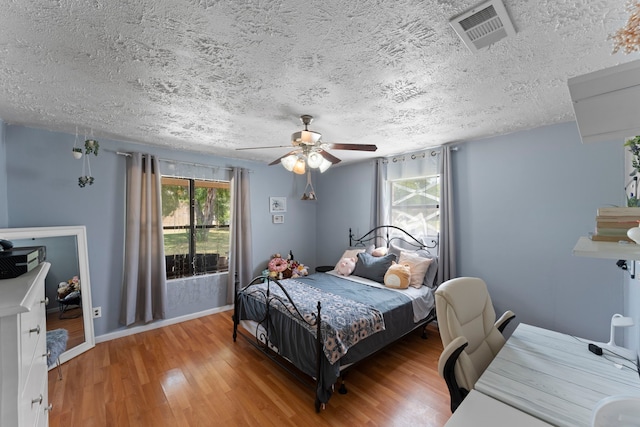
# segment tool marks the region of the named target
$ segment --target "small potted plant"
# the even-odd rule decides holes
[[[88,185],[92,185],[94,182],[94,177],[90,176],[82,176],[78,178],[78,183],[79,187],[84,188],[88,183]]]
[[[625,190],[627,201],[627,207],[640,207],[640,200],[638,196],[638,179],[637,175],[640,170],[640,136],[636,136],[625,141],[624,146],[629,148],[629,151],[632,155],[631,163],[632,169],[631,174],[628,174],[634,178],[625,186]],[[629,190],[631,183],[635,184]]]
[[[75,159],[79,159],[82,157],[83,153],[82,154],[82,149],[77,147],[73,147],[75,148],[72,148],[72,152],[73,156]]]
[[[99,145],[98,141],[97,141],[93,139],[87,139],[85,142],[85,154],[88,154],[87,155],[92,153],[96,156],[98,155]]]

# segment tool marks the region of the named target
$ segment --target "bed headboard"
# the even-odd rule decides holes
[[[374,228],[361,237],[357,238],[354,235],[351,228],[349,230],[349,247],[365,247],[369,244],[373,244],[377,246],[382,246],[376,243],[382,240],[388,249],[392,241],[396,240],[400,242],[404,245],[408,245],[416,249],[432,249],[437,247],[438,241],[430,238],[430,242],[426,243],[418,239],[406,231],[399,227],[391,225],[383,225]]]

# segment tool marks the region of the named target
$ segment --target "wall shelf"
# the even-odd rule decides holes
[[[580,237],[573,249],[573,254],[579,256],[608,259],[623,260],[640,260],[640,245],[629,242],[625,243],[607,242],[593,241],[588,237]]]

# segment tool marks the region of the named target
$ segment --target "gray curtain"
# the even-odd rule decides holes
[[[164,319],[167,309],[165,261],[163,241],[161,189],[161,179],[159,171],[158,159],[148,154],[134,153],[127,157],[126,221],[124,259],[124,270],[120,322],[128,326],[138,322],[148,323],[156,319]]]
[[[249,171],[241,168],[234,168],[232,173],[231,186],[231,208],[229,264],[227,294],[227,304],[232,304],[234,301],[234,285],[236,277],[241,285],[247,285],[252,278],[252,253],[251,246],[252,236],[250,210],[250,202]]]
[[[439,256],[439,265],[437,283],[440,284],[447,280],[457,277],[456,264],[455,230],[454,217],[453,192],[451,162],[451,146],[443,146],[441,151],[440,168],[441,173],[440,188],[440,221]]]
[[[376,159],[375,168],[376,177],[374,198],[373,221],[373,226],[376,227],[390,224],[388,205],[388,185],[386,175],[386,159],[381,158]],[[376,246],[382,246],[384,241],[381,239],[376,242]],[[384,237],[384,232],[380,232],[379,235]]]

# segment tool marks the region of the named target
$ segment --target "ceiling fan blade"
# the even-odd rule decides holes
[[[293,154],[295,154],[299,152],[299,150],[293,150],[275,160],[269,164],[269,166],[278,164],[279,163],[280,163],[283,158]]]
[[[332,143],[326,143],[327,147],[333,149],[346,150],[369,151],[377,151],[377,146],[373,144],[354,144]]]
[[[291,145],[280,145],[276,146],[268,146],[256,147],[252,147],[236,148],[236,150],[248,150],[261,149],[280,148],[287,147],[291,147]]]
[[[320,150],[317,152],[325,158],[325,159],[329,161],[333,164],[336,164],[342,161],[338,158],[332,155],[326,151],[324,150]]]

